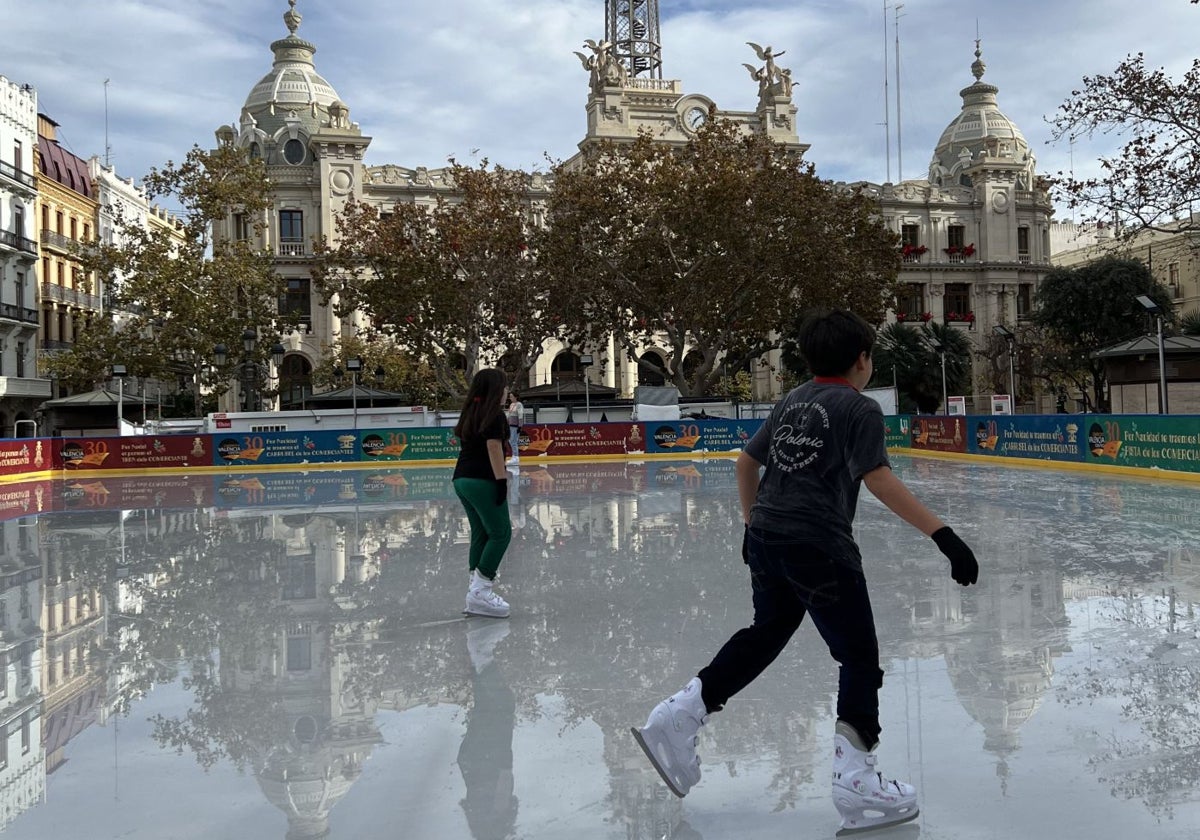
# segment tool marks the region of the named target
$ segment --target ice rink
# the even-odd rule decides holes
[[[836,669],[807,621],[778,662],[702,730],[703,781],[682,801],[669,794],[629,734],[658,700],[682,686],[751,615],[732,460],[523,466],[509,498],[516,530],[497,588],[513,605],[510,621],[461,617],[467,580],[465,519],[449,484],[450,468],[76,481],[50,488],[56,512],[4,522],[5,750],[2,779],[4,838],[321,838],[699,840],[832,838],[839,822],[829,794]],[[981,562],[979,586],[959,588],[932,542],[898,520],[864,491],[856,529],[871,587],[884,668],[880,770],[917,785],[922,813],[917,822],[869,837],[971,840],[975,838],[1194,838],[1200,835],[1200,669],[1196,608],[1200,595],[1200,494],[1198,485],[896,457],[897,473],[973,546]],[[37,563],[41,578],[13,584],[13,567]]]

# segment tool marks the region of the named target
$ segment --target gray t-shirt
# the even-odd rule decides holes
[[[852,527],[862,476],[880,466],[890,466],[885,445],[885,425],[879,404],[840,381],[832,382],[807,382],[787,394],[772,411],[765,423],[746,446],[746,453],[765,466],[750,517],[750,525],[795,540],[821,542],[832,555],[861,570],[861,556],[853,537]]]

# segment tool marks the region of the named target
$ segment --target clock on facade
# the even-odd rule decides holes
[[[700,106],[693,106],[686,111],[684,119],[685,124],[690,130],[695,131],[699,130],[705,123],[708,117],[708,110]]]

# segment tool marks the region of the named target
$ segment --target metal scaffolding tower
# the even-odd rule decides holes
[[[630,77],[643,76],[662,79],[662,66],[659,6],[658,0],[606,0],[606,39],[614,45],[613,54],[625,65]]]

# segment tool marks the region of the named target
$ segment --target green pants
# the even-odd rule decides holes
[[[492,580],[511,540],[512,528],[506,499],[496,504],[496,481],[472,478],[458,478],[453,481],[453,486],[465,509],[470,526],[469,568]]]

